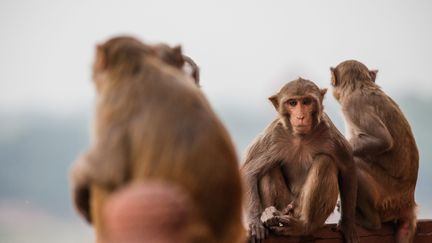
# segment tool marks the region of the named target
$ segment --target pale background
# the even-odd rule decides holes
[[[90,70],[95,44],[115,35],[124,34],[134,35],[148,42],[164,42],[183,45],[184,52],[194,58],[201,68],[202,89],[232,134],[240,159],[251,140],[274,118],[275,113],[267,98],[278,90],[281,85],[300,76],[313,80],[321,87],[329,87],[330,78],[329,67],[347,59],[356,59],[379,71],[377,83],[400,104],[412,126],[421,153],[421,163],[416,198],[419,205],[419,218],[432,218],[432,164],[431,138],[432,104],[432,2],[427,0],[417,1],[198,1],[86,1],[42,0],[38,1],[2,0],[0,6],[0,243],[43,242],[92,242],[91,230],[72,209],[67,174],[73,159],[88,146],[94,96]],[[325,98],[326,111],[343,132],[343,125],[338,106],[329,92]]]

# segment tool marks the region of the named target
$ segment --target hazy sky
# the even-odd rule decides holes
[[[299,76],[311,79],[323,88],[329,86],[329,67],[347,59],[358,59],[370,67],[380,69],[377,81],[391,96],[418,95],[424,98],[432,97],[432,1],[363,1],[213,1],[101,1],[83,1],[45,0],[35,1],[13,0],[1,0],[0,8],[0,110],[46,109],[56,112],[73,112],[92,105],[94,94],[90,78],[90,68],[95,44],[114,35],[130,34],[151,42],[166,42],[170,44],[182,44],[185,52],[196,60],[201,68],[203,89],[213,103],[238,104],[254,107],[266,104],[265,99],[276,91],[282,84]]]

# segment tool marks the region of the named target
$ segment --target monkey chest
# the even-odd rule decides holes
[[[313,154],[309,153],[306,153],[302,151],[298,151],[297,153],[289,155],[281,161],[281,170],[288,188],[290,188],[290,191],[295,194],[299,193],[302,189],[303,185],[304,185],[309,173],[311,167],[313,163]]]

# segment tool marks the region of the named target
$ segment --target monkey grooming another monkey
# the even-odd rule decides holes
[[[242,242],[244,233],[241,215],[242,194],[240,175],[235,150],[229,135],[200,90],[182,68],[182,56],[180,48],[169,48],[159,45],[147,45],[136,39],[129,37],[115,37],[96,47],[96,56],[93,68],[93,78],[97,92],[97,102],[95,122],[94,140],[89,150],[78,159],[71,171],[73,199],[77,209],[95,228],[97,241],[102,241],[101,237],[106,234],[105,221],[102,210],[112,194],[125,186],[144,180],[154,180],[176,185],[190,199],[193,218],[201,230],[195,230],[196,238],[187,242]]]
[[[349,142],[352,147],[355,161],[357,166],[358,182],[358,190],[356,215],[358,223],[364,227],[371,229],[380,229],[382,222],[397,221],[398,227],[396,237],[397,243],[413,242],[416,226],[416,205],[414,197],[419,165],[419,155],[415,140],[409,124],[399,107],[391,98],[387,96],[375,82],[377,71],[368,69],[364,64],[354,60],[349,60],[341,63],[335,68],[331,68],[333,92],[334,96],[340,104],[346,121]]]
[[[270,124],[251,146],[241,169],[246,186],[247,202],[246,210],[249,232],[250,242],[263,242],[267,235],[269,230],[278,235],[298,236],[311,234],[324,225],[325,221],[335,208],[339,189],[342,203],[342,213],[340,225],[342,229],[345,242],[357,242],[355,227],[355,209],[357,185],[355,165],[353,161],[351,148],[346,140],[323,111],[323,99],[327,89],[321,90],[311,81],[300,78],[286,84],[278,93],[269,98],[278,113],[279,117]]]

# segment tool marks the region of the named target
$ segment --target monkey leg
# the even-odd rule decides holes
[[[264,209],[268,207],[273,206],[280,211],[284,209],[289,205],[294,198],[289,189],[287,185],[281,169],[280,167],[275,167],[260,179],[259,184],[261,202]]]
[[[413,242],[416,229],[417,220],[416,215],[416,211],[415,207],[403,210],[401,215],[398,221],[398,226],[396,234],[396,243],[411,243]]]
[[[289,205],[293,197],[291,193],[286,184],[285,179],[279,166],[277,166],[269,171],[263,176],[259,179],[258,183],[258,187],[261,207],[261,210],[271,207],[275,209],[275,211],[280,211]],[[249,242],[255,243],[259,243],[263,241],[268,234],[268,229],[264,227],[264,222],[258,218],[258,220],[253,222],[249,225],[249,232],[250,238]],[[260,212],[262,220],[267,221],[266,217],[263,218],[265,210]]]
[[[307,235],[312,233],[316,230],[324,225],[325,221],[335,208],[338,196],[338,171],[335,163],[329,156],[321,155],[316,157],[310,169],[299,199],[293,215],[288,215],[278,216],[280,222],[279,226],[273,226],[269,228],[277,234],[294,236]]]
[[[376,230],[381,228],[381,222],[380,215],[378,211],[377,207],[379,196],[379,186],[375,179],[372,177],[367,164],[364,161],[357,157],[355,157],[355,161],[357,166],[358,188],[357,199],[356,218],[356,222],[363,227],[368,228],[366,229]]]

